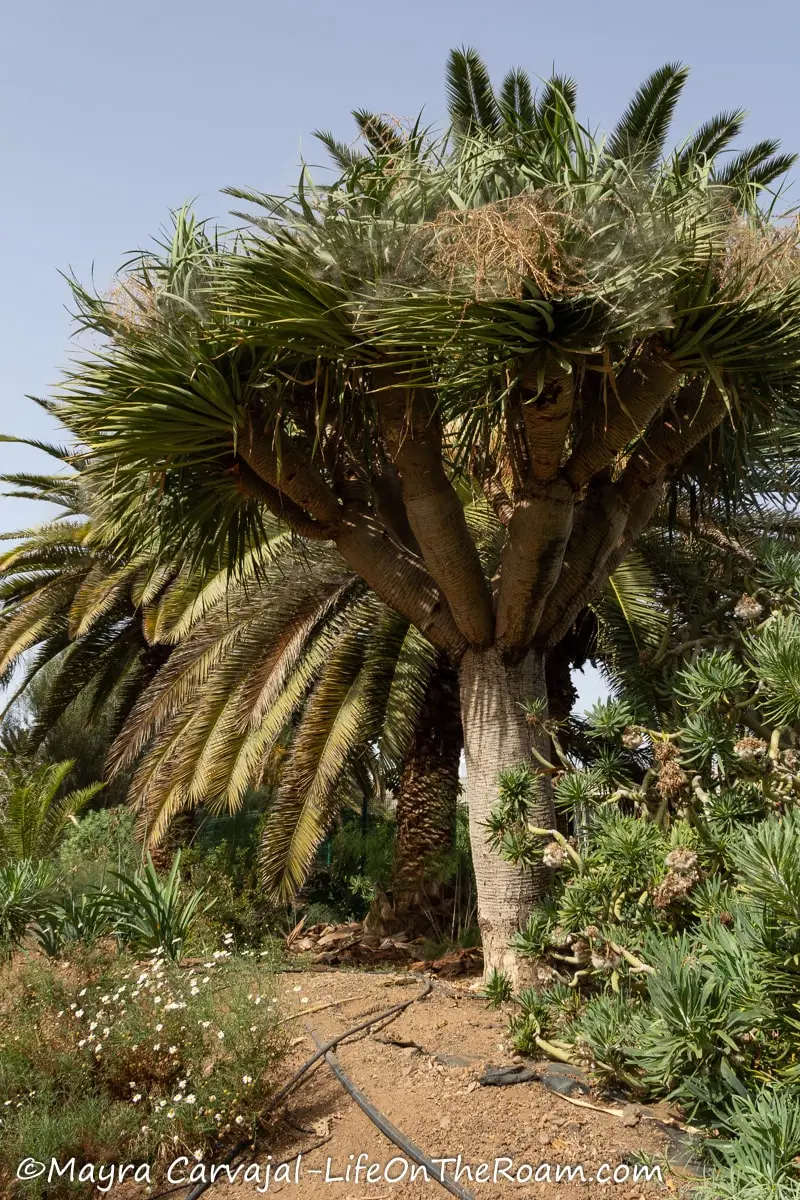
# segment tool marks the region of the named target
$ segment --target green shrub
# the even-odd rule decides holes
[[[225,934],[232,934],[236,947],[262,949],[276,936],[284,937],[286,922],[285,909],[268,899],[259,880],[254,846],[233,844],[223,841],[214,845],[200,844],[184,852],[182,862],[187,880],[193,888],[201,888],[212,907],[197,915],[190,931],[188,948],[191,953],[203,953],[205,949],[218,945]]]
[[[276,1069],[286,1047],[271,973],[253,957],[234,958],[226,951],[218,951],[200,969],[182,970],[157,953],[144,965],[123,958],[84,970],[79,959],[59,966],[35,961],[18,971],[0,1006],[0,1187],[4,1195],[32,1197],[71,1195],[66,1180],[45,1189],[35,1183],[13,1184],[16,1163],[35,1147],[36,1158],[104,1162],[170,1160],[177,1151],[206,1155],[227,1138],[253,1129],[273,1089]]]
[[[126,805],[92,811],[79,818],[77,826],[69,826],[57,856],[57,862],[64,876],[71,880],[75,889],[84,890],[109,884],[112,871],[131,876],[140,867],[142,859],[142,851],[134,836],[135,814]]]

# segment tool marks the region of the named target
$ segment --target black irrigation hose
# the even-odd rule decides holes
[[[429,979],[420,993],[383,1011],[363,1021],[346,1031],[332,1038],[318,1049],[271,1099],[260,1115],[262,1119],[279,1105],[314,1065],[339,1044],[360,1032],[399,1014],[414,1003],[427,997],[434,986]],[[221,1166],[228,1165],[254,1142],[251,1136],[237,1142],[222,1161]],[[186,1200],[197,1200],[217,1181],[207,1180],[197,1184],[186,1196]]]
[[[339,1063],[333,1050],[326,1050],[325,1059],[339,1083],[379,1130],[411,1160],[426,1170],[429,1176],[437,1181],[442,1187],[460,1200],[475,1200],[474,1196],[449,1177],[417,1146],[412,1142],[385,1117],[352,1082]],[[317,1046],[322,1046],[315,1033],[307,1023],[307,1028]]]

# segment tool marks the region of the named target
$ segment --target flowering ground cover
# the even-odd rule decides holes
[[[61,1183],[13,1182],[17,1163],[35,1150],[36,1159],[102,1163],[151,1162],[154,1170],[180,1153],[199,1160],[223,1142],[256,1129],[286,1047],[269,958],[246,951],[236,956],[225,948],[196,965],[180,968],[157,952],[144,961],[93,951],[63,962],[19,958],[3,971],[0,1006],[0,1191],[11,1196],[17,1186],[30,1199],[76,1193],[65,1180]]]

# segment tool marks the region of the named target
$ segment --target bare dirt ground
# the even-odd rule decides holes
[[[463,1159],[445,1166],[451,1176],[461,1164],[460,1185],[477,1200],[550,1197],[554,1200],[636,1200],[677,1193],[686,1182],[685,1172],[674,1174],[664,1165],[669,1133],[656,1121],[626,1110],[626,1120],[574,1104],[535,1081],[507,1087],[482,1087],[476,1082],[487,1064],[508,1065],[514,1061],[503,1045],[507,1016],[490,1009],[466,989],[435,990],[422,1002],[414,1004],[377,1035],[368,1034],[338,1050],[339,1062],[355,1084],[387,1118],[431,1158]],[[288,1100],[272,1137],[245,1161],[262,1163],[261,1182],[218,1182],[208,1191],[209,1200],[240,1200],[260,1193],[288,1200],[434,1200],[447,1194],[437,1181],[411,1180],[400,1150],[373,1125],[322,1063]],[[314,1051],[307,1021],[324,1040],[422,989],[420,981],[409,976],[307,971],[283,976],[293,1047],[286,1077]],[[634,1182],[634,1167],[662,1165],[663,1181]],[[283,1174],[275,1171],[265,1194],[263,1166],[271,1152],[273,1165],[291,1159]],[[583,1101],[620,1110],[620,1102],[590,1094]],[[583,1168],[570,1182],[555,1179],[558,1168]],[[354,1172],[359,1155],[366,1156],[358,1175]],[[423,1049],[389,1042],[413,1042]],[[609,1178],[616,1168],[619,1183]]]

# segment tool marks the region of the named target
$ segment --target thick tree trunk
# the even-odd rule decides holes
[[[421,907],[428,896],[431,863],[436,857],[453,849],[457,801],[460,789],[459,766],[462,739],[457,672],[443,654],[431,678],[412,744],[404,766],[397,792],[394,899],[397,917],[401,922]]]
[[[482,936],[486,975],[495,968],[508,974],[516,987],[527,982],[524,962],[509,948],[509,940],[525,921],[535,903],[543,897],[549,885],[549,873],[545,868],[521,869],[504,860],[488,844],[486,822],[498,799],[498,776],[503,769],[522,763],[532,763],[531,751],[535,748],[546,757],[549,752],[548,738],[540,724],[528,722],[520,704],[534,698],[546,703],[547,695],[543,658],[532,651],[519,664],[506,664],[496,647],[484,651],[468,650],[463,657],[460,670],[460,690],[467,773],[466,790],[469,811],[472,852],[478,895],[478,918]],[[542,827],[553,828],[555,818],[550,783],[544,775],[532,818]]]

